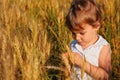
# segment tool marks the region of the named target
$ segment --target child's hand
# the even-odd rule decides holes
[[[84,61],[82,56],[78,53],[73,53],[74,63],[76,65],[80,67],[82,66],[83,62]]]
[[[66,52],[67,53],[62,53],[62,55],[60,56],[68,58],[68,53]]]
[[[66,59],[70,60],[69,57],[71,56],[73,59],[72,60],[74,60],[72,61],[73,63],[74,64],[78,66],[81,67],[84,60],[83,60],[82,56],[79,53],[76,53],[74,52],[69,55],[69,53],[63,53],[62,56],[64,62],[66,63]],[[65,59],[65,58],[67,58]]]

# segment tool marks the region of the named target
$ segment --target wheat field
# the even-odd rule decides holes
[[[65,19],[65,18],[67,14],[72,0],[19,0],[0,0],[0,80],[69,80],[69,78],[65,78],[65,74],[69,74],[69,65],[67,66],[68,72],[65,72],[64,66],[63,62],[61,58],[61,53],[68,51],[70,51],[68,47],[72,39],[70,31],[66,28]],[[112,69],[111,80],[119,80],[120,78],[120,45],[120,13],[120,1],[118,0],[97,0],[98,3],[101,8],[103,21],[102,27],[99,32],[102,35],[107,39],[111,46],[112,52]]]

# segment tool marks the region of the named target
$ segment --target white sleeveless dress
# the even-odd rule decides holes
[[[98,35],[99,37],[98,41],[94,44],[89,46],[90,47],[85,48],[87,49],[82,50],[82,47],[78,44],[76,40],[72,41],[71,46],[71,50],[72,52],[76,52],[80,54],[81,56],[85,56],[85,59],[90,63],[95,66],[99,66],[98,63],[98,59],[100,54],[101,48],[105,45],[109,45],[109,44],[102,36]],[[74,69],[75,73],[71,73],[71,76],[72,80],[94,80],[95,79],[91,79],[93,78],[91,77],[86,73],[84,73],[83,79],[81,79],[81,71],[79,67],[75,66],[74,65]]]

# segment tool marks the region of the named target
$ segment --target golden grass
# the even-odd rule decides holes
[[[60,71],[60,73],[56,74],[59,79],[58,80],[62,79],[65,80],[63,75],[64,69],[60,67],[63,65],[61,60],[60,53],[65,52],[70,52],[69,48],[65,46],[69,44],[72,39],[71,34],[67,28],[65,26],[65,17],[68,11],[70,4],[72,0],[41,0],[0,0],[0,53],[0,80],[50,80],[53,78],[49,77],[47,70],[52,69]],[[119,48],[120,40],[120,32],[119,34],[120,28],[119,29],[120,23],[120,7],[119,9],[120,1],[118,0],[97,0],[97,1],[102,9],[103,20],[104,20],[102,27],[99,33],[101,34],[110,42],[112,50],[112,62],[113,70],[111,76],[111,80],[120,79],[120,68],[119,70],[120,62],[120,46]],[[70,73],[70,65],[68,64],[68,70]],[[70,57],[72,63],[72,57]],[[57,65],[59,66],[54,66]]]

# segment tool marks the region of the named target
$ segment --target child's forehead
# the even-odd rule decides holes
[[[78,30],[73,29],[72,31],[71,29],[71,32],[76,33],[85,32],[85,29],[76,29]]]
[[[88,24],[84,23],[80,24],[76,24],[72,25],[72,30],[75,31],[81,31],[85,30],[88,26]]]
[[[94,27],[88,24],[82,24],[84,25],[80,25],[72,28],[71,31],[75,33],[81,32],[85,32],[89,30],[94,28]]]

